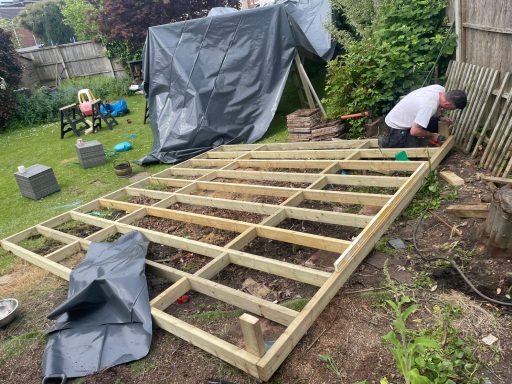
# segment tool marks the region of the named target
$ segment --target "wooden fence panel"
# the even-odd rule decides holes
[[[37,74],[40,85],[56,85],[58,76],[62,79],[89,76],[97,76],[122,77],[127,75],[122,65],[117,63],[113,64],[106,54],[105,48],[101,45],[94,42],[89,41],[60,45],[53,47],[35,48],[30,50],[24,49],[17,51],[21,56],[30,59],[34,70]],[[33,86],[31,83],[28,87]]]
[[[496,69],[503,73],[512,72],[512,1],[508,0],[450,0],[450,6],[448,12],[450,19],[458,24],[456,28],[459,35],[458,60],[484,67],[488,67]]]

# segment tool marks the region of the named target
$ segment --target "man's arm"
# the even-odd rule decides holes
[[[439,135],[438,133],[433,133],[428,131],[416,123],[415,122],[411,128],[410,133],[413,136],[417,137],[430,138],[434,138],[436,141]]]

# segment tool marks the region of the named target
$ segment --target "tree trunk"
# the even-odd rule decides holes
[[[488,217],[486,223],[486,231],[489,236],[488,249],[488,255],[495,257],[508,257],[512,256],[512,187],[509,185],[501,188],[494,193]]]

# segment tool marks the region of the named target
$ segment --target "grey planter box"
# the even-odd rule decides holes
[[[14,174],[14,175],[22,196],[37,200],[60,190],[60,188],[53,172],[52,168],[40,164],[36,164],[27,168],[26,171],[22,173],[18,172]]]
[[[81,165],[84,168],[88,168],[105,164],[106,159],[102,144],[97,140],[93,140],[91,141],[85,142],[81,145],[75,144],[76,151]]]

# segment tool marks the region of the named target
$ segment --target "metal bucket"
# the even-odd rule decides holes
[[[129,162],[125,160],[117,161],[119,160],[114,160],[113,165],[115,174],[119,177],[127,177],[131,175],[132,173],[132,168]]]

